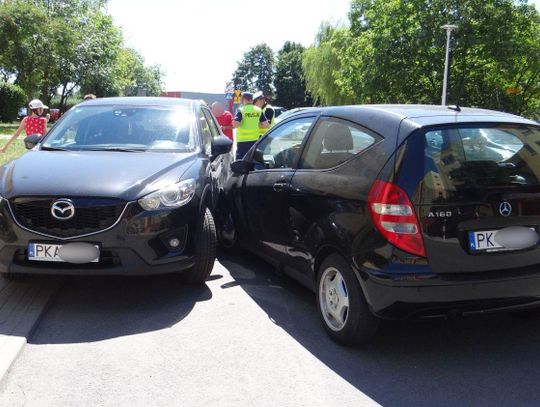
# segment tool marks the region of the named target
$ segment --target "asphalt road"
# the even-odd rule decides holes
[[[319,324],[312,294],[288,278],[275,276],[269,266],[253,256],[220,258],[206,288],[184,287],[174,275],[148,278],[68,278],[10,372],[0,385],[0,406],[294,406],[363,406],[380,404],[386,406],[538,406],[540,397],[540,322],[504,315],[450,322],[385,323],[372,345],[361,349],[342,348],[328,339]]]

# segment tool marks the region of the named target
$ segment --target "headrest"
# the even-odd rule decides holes
[[[336,123],[331,123],[326,130],[323,140],[323,144],[326,150],[331,151],[348,151],[353,149],[353,142],[352,135],[350,129],[346,126],[342,124]]]

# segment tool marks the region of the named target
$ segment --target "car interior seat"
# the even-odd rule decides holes
[[[354,148],[352,135],[349,127],[339,123],[331,123],[327,128],[323,136],[323,149],[317,160],[316,165],[317,168],[331,168],[345,161],[354,156],[353,148]]]

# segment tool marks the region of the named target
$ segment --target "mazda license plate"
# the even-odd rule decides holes
[[[62,262],[67,262],[66,258],[62,258],[61,254],[61,250],[64,245],[60,244],[48,243],[40,243],[32,242],[28,244],[28,260],[35,261]],[[97,256],[92,255],[91,258],[87,258],[84,262],[93,263],[99,262],[99,246],[92,245],[95,249],[95,253],[97,253]],[[72,246],[73,244],[67,244]]]

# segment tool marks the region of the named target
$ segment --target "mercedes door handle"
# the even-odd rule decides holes
[[[276,192],[281,192],[288,186],[288,182],[286,181],[277,181],[273,186],[273,190]]]

